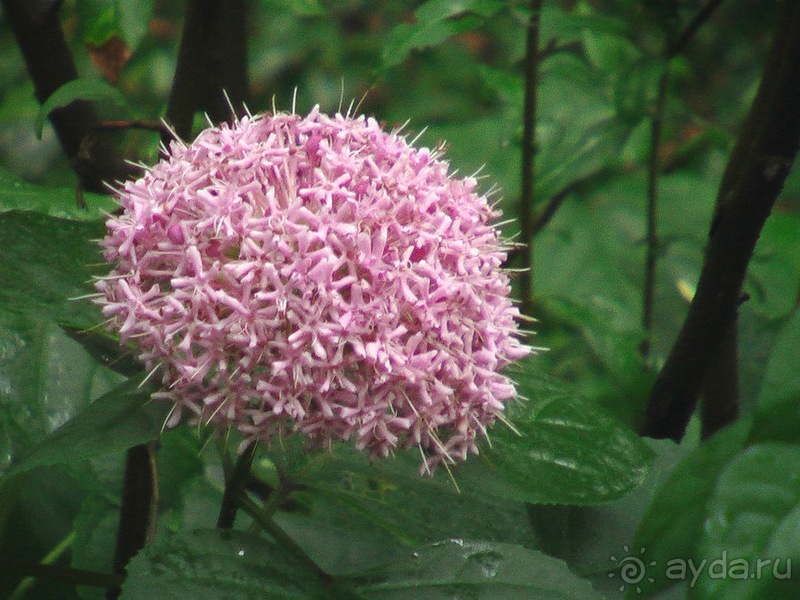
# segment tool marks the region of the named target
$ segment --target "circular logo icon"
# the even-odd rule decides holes
[[[621,583],[619,587],[620,592],[624,591],[627,585],[635,586],[637,593],[641,593],[642,589],[639,583],[646,579],[650,583],[654,582],[653,577],[647,577],[647,567],[656,565],[655,560],[647,563],[640,557],[645,553],[645,548],[641,548],[639,552],[639,556],[632,555],[627,545],[622,547],[626,554],[620,558],[613,555],[609,558],[618,566],[614,572],[609,573],[609,578],[613,578],[619,576]]]

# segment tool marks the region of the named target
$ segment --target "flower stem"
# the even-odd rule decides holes
[[[265,514],[265,510],[259,506],[242,491],[237,494],[236,499],[240,507],[263,529],[273,537],[275,541],[291,552],[307,567],[316,573],[322,582],[328,583],[333,579],[277,524],[270,515]]]

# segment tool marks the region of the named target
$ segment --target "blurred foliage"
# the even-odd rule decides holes
[[[273,490],[288,476],[299,489],[269,517],[342,586],[338,592],[367,598],[502,597],[596,597],[591,585],[607,597],[798,598],[798,584],[771,576],[741,582],[730,579],[670,580],[663,567],[672,559],[762,558],[800,561],[800,441],[798,429],[800,325],[796,310],[800,285],[800,173],[795,169],[759,241],[744,288],[750,298],[740,309],[742,420],[706,443],[691,434],[680,444],[643,442],[632,432],[642,415],[653,376],[640,354],[647,176],[651,121],[665,50],[704,4],[698,0],[546,0],[542,11],[535,193],[537,210],[565,189],[564,203],[534,241],[535,343],[550,349],[525,362],[514,376],[530,402],[510,412],[522,436],[499,427],[481,456],[453,471],[459,494],[445,473],[421,480],[414,471],[417,458],[404,455],[372,465],[348,446],[309,455],[295,439],[260,453],[253,472]],[[102,236],[101,211],[114,207],[110,199],[87,195],[82,209],[77,202],[76,180],[48,123],[36,131],[48,110],[76,97],[96,99],[102,118],[158,120],[164,113],[174,73],[184,5],[176,0],[65,0],[59,13],[81,80],[41,109],[12,35],[0,13],[0,557],[37,563],[67,539],[66,549],[49,562],[102,572],[110,572],[126,447],[159,435],[163,414],[143,402],[146,392],[99,363],[60,327],[94,327],[101,318],[82,296],[101,258],[91,239]],[[529,4],[520,0],[251,0],[248,27],[253,112],[290,108],[296,92],[298,113],[312,108],[372,113],[391,127],[409,121],[424,146],[447,140],[447,158],[462,174],[480,170],[507,218],[505,235],[517,235],[524,55]],[[695,288],[721,173],[759,80],[774,17],[773,4],[727,0],[670,66],[659,167],[659,252],[652,345],[655,367],[666,357]],[[214,440],[208,431],[183,428],[161,433],[161,505],[157,540],[133,561],[123,598],[276,596],[306,598],[325,593],[313,572],[273,539],[238,530],[228,537],[210,529],[219,510],[226,464],[239,439]],[[101,589],[38,581],[24,597],[21,574],[0,565],[0,597],[103,598]],[[151,163],[158,157],[158,134],[135,129],[118,135],[121,152],[130,160]],[[625,557],[655,564],[632,585],[618,568]]]

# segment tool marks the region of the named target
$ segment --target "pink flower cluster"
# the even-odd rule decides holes
[[[167,157],[119,192],[123,212],[109,218],[102,249],[115,270],[97,283],[103,311],[123,342],[133,342],[148,369],[160,371],[164,389],[157,396],[176,403],[170,426],[186,418],[238,428],[246,438],[268,440],[278,432],[300,431],[317,444],[350,439],[373,456],[385,456],[397,447],[419,446],[426,457],[422,468],[464,460],[469,452],[477,453],[476,437],[499,416],[516,389],[500,369],[531,351],[518,340],[508,277],[500,268],[506,251],[490,221],[498,215],[475,190],[476,180],[452,177],[437,151],[413,148],[398,132],[386,133],[373,118],[330,117],[315,109],[307,116],[280,114],[244,118],[234,124],[207,129],[189,146],[173,141]]]

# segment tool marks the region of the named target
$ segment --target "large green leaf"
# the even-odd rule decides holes
[[[396,554],[406,548],[450,537],[480,537],[528,545],[535,541],[522,504],[488,494],[492,482],[478,488],[470,488],[459,494],[451,481],[441,472],[435,478],[421,477],[417,471],[419,454],[404,453],[393,459],[370,466],[364,455],[346,447],[338,447],[334,454],[319,455],[293,478],[307,490],[298,497],[301,510],[276,513],[275,518],[320,564],[333,573],[351,573],[373,563],[378,558]],[[340,531],[349,532],[346,539],[341,538]]]
[[[125,382],[91,403],[74,417],[45,438],[11,467],[0,480],[0,523],[3,520],[21,480],[29,473],[37,468],[55,465],[68,465],[76,468],[88,459],[117,452],[122,452],[135,445],[148,442],[158,436],[170,407],[167,403],[148,402],[152,389],[147,386],[141,386],[141,377]]]
[[[135,445],[150,441],[158,437],[166,417],[171,407],[169,403],[148,401],[153,390],[149,385],[142,386],[141,377],[126,381],[97,399],[42,441],[11,468],[6,477],[13,477],[38,467],[59,464],[77,464],[81,461],[106,454],[123,451]]]
[[[305,490],[300,497],[303,510],[277,513],[275,517],[315,559],[332,572],[351,572],[367,559],[360,558],[358,547],[371,548],[366,555],[396,554],[405,545],[414,545],[448,537],[483,538],[528,545],[534,540],[523,502],[589,504],[614,500],[640,483],[647,473],[654,453],[629,429],[586,401],[575,399],[555,383],[520,374],[521,389],[539,397],[509,413],[519,434],[499,424],[491,433],[492,445],[483,447],[482,454],[452,469],[452,481],[443,467],[431,477],[418,475],[419,454],[413,451],[399,452],[394,457],[370,463],[365,455],[344,444],[337,444],[327,452],[302,453],[302,441],[294,438],[266,451],[283,476]],[[349,531],[353,540],[364,540],[364,544],[343,542],[336,536],[336,529]]]
[[[705,523],[695,562],[707,561],[706,566],[690,593],[691,598],[738,600],[759,600],[763,598],[797,598],[800,594],[800,581],[790,579],[792,564],[800,564],[800,540],[797,534],[800,523],[800,448],[796,445],[769,443],[750,447],[737,456],[720,476],[716,490],[708,505]]]
[[[123,587],[122,600],[171,600],[202,599],[249,600],[256,598],[311,600],[319,598],[346,598],[330,592],[319,579],[316,573],[297,560],[285,549],[266,539],[250,533],[213,529],[193,531],[169,536],[166,540],[149,545],[128,565],[128,578]]]
[[[492,497],[521,502],[553,504],[592,504],[617,499],[639,484],[647,474],[653,457],[652,451],[632,430],[589,401],[571,395],[569,390],[553,381],[520,368],[512,374],[518,380],[520,392],[532,398],[508,409],[508,415],[516,431],[500,424],[489,432],[491,443],[483,444],[481,454],[452,469],[453,481],[449,479],[445,468],[439,468],[433,477],[418,476],[419,454],[413,451],[399,452],[395,457],[369,464],[365,456],[346,445],[338,445],[328,452],[314,454],[310,461],[294,452],[295,460],[281,466],[292,479],[312,488],[361,495],[363,500],[376,490],[379,503],[385,501],[397,488],[416,495],[415,486],[429,486],[442,494],[455,491],[457,486],[464,495],[482,498]],[[270,453],[279,463],[286,459],[275,447]]]
[[[455,538],[425,547],[385,567],[374,570],[374,581],[361,585],[360,589],[367,597],[377,599],[415,599],[462,598],[495,600],[528,598],[589,600],[600,597],[588,582],[579,578],[569,571],[565,563],[541,553],[515,545],[480,541],[471,541]]]
[[[750,425],[748,421],[742,421],[722,431],[700,446],[681,463],[666,480],[657,492],[641,522],[631,550],[644,563],[655,563],[647,572],[648,577],[636,583],[647,593],[653,593],[675,583],[667,574],[666,567],[671,559],[693,557],[707,516],[706,506],[715,489],[720,473],[744,446]],[[635,588],[628,591],[633,598]]]
[[[0,213],[0,300],[0,317],[33,314],[80,328],[92,328],[101,321],[99,309],[87,301],[74,301],[70,299],[94,292],[89,283],[93,264],[96,271],[102,260],[98,245],[92,240],[103,236],[104,228],[100,222],[77,222],[46,216],[41,213],[14,211]]]
[[[490,432],[491,445],[484,448],[480,456],[470,460],[456,471],[456,477],[466,490],[475,485],[490,494],[532,503],[590,504],[616,499],[640,483],[648,472],[653,456],[652,451],[633,431],[587,400],[574,396],[569,389],[527,367],[519,366],[510,373],[518,381],[520,394],[529,399],[515,407],[509,407],[508,416],[517,432],[500,425]]]
[[[3,460],[0,464],[0,471],[7,469],[10,464],[71,418],[98,396],[106,392],[119,383],[119,377],[100,366],[54,324],[33,318],[16,320],[12,325],[0,324],[0,422],[0,450]]]
[[[44,213],[54,217],[68,218],[75,220],[97,220],[101,215],[101,211],[111,211],[118,205],[110,196],[84,192],[83,199],[86,203],[86,208],[79,207],[75,188],[56,187],[35,185],[20,179],[5,169],[0,168],[0,212],[11,210],[26,210]]]

